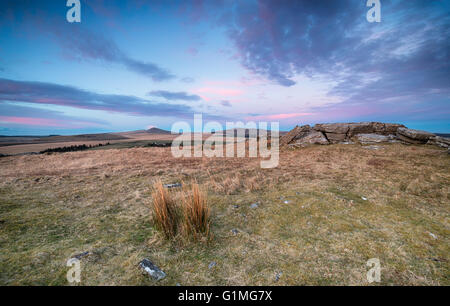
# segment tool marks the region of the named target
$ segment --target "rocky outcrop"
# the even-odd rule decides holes
[[[330,143],[338,143],[346,141],[347,137],[347,134],[341,133],[325,133],[326,136]]]
[[[401,128],[406,128],[405,126],[401,124],[385,123],[384,126],[384,135],[395,135],[398,129]]]
[[[308,124],[303,126],[297,126],[287,134],[281,138],[280,143],[282,145],[298,146],[302,147],[307,145],[316,144],[329,144],[328,140],[322,132],[312,129]]]
[[[309,125],[305,125],[303,126],[297,126],[292,130],[283,136],[280,140],[280,146],[286,145],[293,142],[296,139],[298,139],[302,137],[306,134],[310,132],[311,128]]]
[[[398,128],[405,128],[405,126],[400,124],[387,123],[375,122],[360,122],[358,123],[336,123],[316,124],[313,129],[319,131],[326,133],[330,133],[331,137],[338,140],[342,139],[343,135],[349,139],[354,136],[358,134],[378,134],[385,135],[396,134]]]
[[[280,145],[287,145],[293,147],[303,147],[315,144],[325,145],[329,144],[340,143],[346,144],[355,142],[362,144],[375,144],[387,142],[400,142],[408,144],[426,144],[437,145],[446,148],[450,148],[450,139],[434,135],[434,134],[424,131],[409,129],[402,124],[373,122],[360,122],[358,123],[332,123],[316,124],[313,128],[308,125],[301,126],[297,126],[292,130],[280,139]]]
[[[313,129],[317,131],[319,131],[327,133],[340,134],[347,134],[347,133],[349,129],[349,123],[333,123],[331,124],[327,123],[325,124],[316,124]]]
[[[310,129],[308,132],[305,132],[299,133],[289,145],[291,146],[298,147],[302,147],[314,144],[326,145],[330,143],[329,142],[323,133],[321,132]]]
[[[434,137],[430,137],[427,143],[428,144],[432,145],[436,145],[445,148],[450,148],[450,138],[446,138],[439,136],[432,136]]]
[[[400,140],[411,143],[427,143],[429,139],[436,136],[436,135],[433,134],[425,131],[416,130],[402,127],[397,129],[397,136]]]
[[[353,140],[354,138],[355,142],[358,142],[362,144],[371,144],[378,143],[389,142],[391,139],[391,137],[385,135],[375,134],[358,134],[353,137]]]

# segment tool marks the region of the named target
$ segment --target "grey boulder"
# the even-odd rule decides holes
[[[150,260],[146,259],[143,259],[139,264],[139,266],[142,272],[149,275],[151,278],[158,281],[163,279],[167,276],[166,275],[160,268],[153,264]]]

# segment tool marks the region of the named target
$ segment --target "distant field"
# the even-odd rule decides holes
[[[5,157],[0,159],[0,285],[66,285],[66,261],[72,256],[88,251],[90,255],[82,259],[82,285],[367,285],[367,259],[379,258],[381,265],[381,285],[450,285],[450,157],[446,150],[431,146],[387,144],[376,150],[358,145],[333,145],[281,151],[279,168],[261,170],[258,159],[242,158],[173,158],[169,148],[143,148],[96,150],[47,155]],[[165,241],[150,222],[151,186],[158,178],[167,183],[198,181],[208,192],[208,198],[212,211],[212,232],[215,238],[209,243],[184,243],[178,240]],[[153,282],[136,268],[142,258],[149,258],[168,274],[161,282]],[[218,263],[212,268],[208,267],[211,262]]]
[[[127,138],[117,134],[112,134],[104,133],[102,134],[91,134],[68,136],[17,136],[19,137],[11,136],[0,136],[0,146],[14,145],[23,144],[36,144],[51,143],[74,142],[90,141],[123,140]]]
[[[128,145],[124,145],[121,147],[132,147],[132,144],[141,141],[169,141],[177,136],[164,134],[163,135],[144,133],[146,132],[138,133],[129,132],[131,133],[103,134],[82,135],[76,136],[62,136],[40,137],[0,137],[0,154],[10,155],[15,154],[19,154],[33,152],[40,152],[49,149],[83,144],[95,146],[99,144],[104,144],[108,143],[112,144],[131,143]]]
[[[100,144],[104,145],[108,143],[111,145],[91,149],[94,150],[115,149],[141,147],[145,147],[152,143],[171,143],[171,141],[180,135],[164,134],[160,134],[148,133],[144,131],[137,131],[133,132],[127,132],[111,134],[93,134],[88,137],[86,135],[72,136],[31,137],[0,137],[0,154],[9,155],[28,153],[33,152],[37,153],[49,149],[85,144],[86,145],[96,146]],[[212,136],[212,134],[202,134],[204,140]],[[235,138],[239,141],[245,141],[245,138]],[[190,134],[184,137],[191,138]],[[213,138],[220,137],[219,134]]]

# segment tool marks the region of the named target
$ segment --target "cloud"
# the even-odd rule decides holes
[[[184,101],[200,101],[201,97],[197,95],[191,95],[185,92],[175,92],[160,90],[158,91],[152,91],[147,94],[150,96],[161,97],[167,99],[165,100]]]
[[[381,98],[399,97],[403,95],[418,95],[425,94],[433,90],[448,92],[450,75],[450,6],[441,1],[383,1],[381,23],[369,23],[366,19],[367,8],[366,1],[315,1],[266,0],[257,2],[243,1],[236,1],[230,9],[223,7],[219,8],[213,21],[223,26],[237,49],[238,58],[244,67],[254,73],[287,87],[295,85],[295,75],[305,75],[338,85],[330,91],[330,95],[341,95],[346,99],[351,97],[374,102]]]
[[[98,60],[113,63],[121,64],[129,70],[149,78],[156,82],[171,80],[176,77],[167,70],[154,63],[141,61],[131,58],[127,55],[111,40],[101,35],[78,27],[71,29],[70,39],[67,38],[67,31],[63,31],[62,28],[53,28],[47,33],[52,33],[57,42],[61,45],[66,52],[70,52],[70,57],[82,60]]]
[[[194,83],[195,81],[195,79],[191,77],[182,77],[184,78],[180,78],[180,82],[181,81],[185,83]]]
[[[155,103],[151,101],[132,96],[123,95],[101,94],[76,88],[71,86],[67,86],[49,83],[37,82],[18,81],[0,78],[0,103],[8,103],[21,102],[38,104],[57,105],[79,108],[83,109],[98,110],[122,113],[139,116],[139,115],[150,116],[170,116],[190,118],[194,111],[188,106],[163,103]]]
[[[248,120],[280,120],[293,118],[306,117],[314,115],[314,113],[287,113],[285,114],[278,114],[264,115],[252,116],[245,118]]]
[[[39,108],[26,105],[18,105],[15,103],[10,103],[2,101],[0,103],[0,122],[3,124],[15,124],[37,126],[60,127],[74,128],[91,126],[92,127],[107,126],[106,122],[100,119],[95,119],[95,120],[70,116],[65,115],[63,112]]]
[[[231,107],[232,106],[230,102],[227,100],[222,100],[220,103],[221,105],[227,107]]]
[[[227,28],[227,32],[237,48],[240,60],[243,66],[255,73],[266,77],[283,86],[291,86],[295,84],[293,78],[297,73],[308,72],[320,68],[322,71],[344,46],[349,50],[356,44],[352,37],[347,35],[362,19],[364,15],[365,5],[360,1],[347,2],[343,1],[299,1],[277,0],[250,2],[242,1],[236,2],[229,18],[222,18],[221,22]]]
[[[74,25],[67,22],[64,15],[57,8],[53,1],[31,1],[27,0],[15,1],[8,0],[0,5],[0,23],[2,26],[6,24],[10,26],[13,24],[15,28],[22,26],[21,30],[25,30],[30,33],[38,37],[44,33],[56,42],[62,49],[64,56],[71,59],[84,60],[95,60],[122,65],[129,70],[149,78],[156,82],[167,81],[177,78],[171,72],[155,63],[136,59],[129,56],[111,39],[106,36],[84,28],[83,23]],[[95,12],[106,11],[108,9],[102,10],[102,3],[89,3],[91,8],[95,8]],[[66,9],[63,3],[62,9]],[[81,6],[84,7],[84,1]]]
[[[62,119],[51,119],[35,117],[12,117],[4,116],[0,115],[0,124],[27,126],[51,127],[58,128],[83,128],[95,126],[99,126],[89,121],[80,121],[70,120],[70,121]]]
[[[188,54],[195,57],[196,56],[197,56],[199,51],[198,50],[198,49],[194,47],[191,47],[187,49],[186,52]]]

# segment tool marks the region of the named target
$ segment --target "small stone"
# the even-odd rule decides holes
[[[258,208],[259,207],[259,203],[254,203],[250,205],[250,208]]]
[[[90,255],[90,252],[88,251],[78,254],[75,255],[71,257],[73,258],[80,259],[89,255]]]
[[[155,265],[149,260],[147,259],[143,259],[139,264],[139,266],[143,272],[147,273],[153,279],[158,281],[164,279],[166,276],[166,274],[159,268]]]
[[[437,236],[434,234],[430,232],[428,232],[430,236],[434,239],[437,239]]]
[[[278,282],[283,273],[281,272],[277,272],[275,277],[275,281]]]
[[[217,264],[217,263],[213,261],[213,262],[210,263],[208,267],[210,269],[214,268]]]
[[[180,187],[182,187],[182,184],[180,183],[176,183],[172,184],[165,184],[164,187],[170,189]]]

